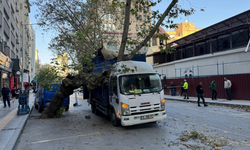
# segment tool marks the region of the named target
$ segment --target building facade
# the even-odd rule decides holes
[[[250,76],[250,52],[245,53],[245,51],[250,39],[250,10],[244,12],[227,19],[179,39],[172,42],[171,43],[176,50],[172,53],[163,55],[159,53],[155,53],[153,56],[160,59],[158,63],[153,66],[155,70],[161,74],[165,74],[169,80],[173,81],[182,78],[192,78],[211,77],[211,79],[205,81],[209,83],[205,83],[208,87],[211,82],[213,76],[217,78],[227,76],[231,76],[233,86],[232,91],[234,99],[244,99],[239,95],[247,95],[241,92],[245,90],[241,87],[246,87],[250,84],[250,80],[247,76],[243,81],[241,75]],[[222,82],[218,83],[223,90],[223,81],[221,78]],[[245,99],[250,99],[250,97],[245,97]],[[207,93],[209,94],[209,88]]]
[[[29,0],[1,0],[0,3],[0,60],[0,82],[1,80],[0,88],[2,88],[3,84],[7,84],[11,89],[15,87],[18,88],[20,84],[20,71],[23,69],[29,70],[29,52],[26,47],[28,46],[26,44],[29,39],[29,33],[28,29],[24,31],[24,35],[22,35],[22,24],[29,24],[29,17],[30,7],[28,6]],[[25,61],[21,62],[23,49],[25,50],[23,60]],[[24,48],[22,48],[22,39],[24,38]],[[20,68],[22,63],[24,63],[24,68]]]
[[[117,14],[111,14],[107,13],[101,14],[103,23],[103,27],[104,35],[110,36],[111,38],[107,40],[103,43],[104,49],[112,51],[114,51],[113,55],[117,55],[119,50],[122,38],[123,29],[124,29],[123,25],[124,17],[125,17],[124,13],[125,9],[123,8],[117,7]],[[139,11],[138,10],[137,16],[131,14],[130,17],[130,21],[128,37],[132,39],[142,40],[143,39],[138,39],[137,33],[142,31],[145,30],[149,29],[150,24],[151,20],[151,7],[149,6],[144,6],[140,4],[136,4],[134,3],[136,2],[132,1],[132,8],[133,8],[137,7]],[[125,52],[125,54],[128,54],[134,47],[135,49],[135,45],[133,45],[127,44]],[[145,45],[140,51],[141,53],[146,54],[148,50],[148,49]],[[144,21],[148,21],[150,22],[143,25]],[[113,0],[109,0],[111,4],[112,1]],[[125,0],[120,0],[123,1]],[[121,20],[119,21],[116,20]]]

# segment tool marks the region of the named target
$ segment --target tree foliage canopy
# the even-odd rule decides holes
[[[71,63],[68,67],[79,71],[79,74],[74,76],[69,75],[62,81],[62,85],[59,92],[53,98],[47,110],[43,114],[44,118],[53,116],[60,107],[62,100],[72,94],[74,89],[82,85],[86,87],[90,90],[93,90],[100,85],[105,84],[109,75],[109,71],[106,71],[99,75],[92,73],[92,69],[93,63],[91,62],[92,58],[98,55],[99,51],[106,49],[104,44],[111,40],[117,40],[119,47],[116,52],[117,61],[128,60],[140,52],[143,47],[148,47],[149,40],[154,36],[162,40],[167,40],[168,37],[159,33],[159,27],[162,26],[174,29],[176,25],[173,20],[182,15],[187,16],[193,14],[194,10],[193,8],[187,9],[182,8],[178,3],[178,0],[170,0],[166,9],[162,14],[157,10],[151,12],[149,19],[144,20],[140,24],[141,31],[137,32],[135,36],[133,37],[128,34],[130,30],[130,23],[137,20],[139,18],[138,13],[143,9],[151,7],[151,9],[164,1],[160,0],[78,0],[34,0],[33,4],[34,4],[38,7],[36,17],[38,22],[44,23],[42,26],[45,32],[56,31],[55,35],[51,41],[49,49],[56,54],[61,54],[65,51],[68,55]],[[117,39],[115,34],[108,34],[103,26],[105,22],[105,16],[113,19],[113,22],[116,26],[116,28],[122,30],[122,37],[120,41]],[[45,80],[50,81],[48,83],[55,79],[50,76],[56,73],[49,68],[45,68],[40,70],[38,77],[40,81]],[[169,53],[173,50],[168,43],[160,46],[160,51]],[[125,51],[129,51],[128,56],[124,57]],[[127,46],[132,44],[132,49]],[[51,63],[56,63],[53,59]],[[143,27],[147,25],[148,29]],[[134,17],[136,20],[132,20]]]

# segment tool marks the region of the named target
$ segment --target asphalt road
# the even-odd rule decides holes
[[[78,96],[78,102],[83,106],[75,107],[72,106],[75,101],[75,97],[71,95],[71,105],[69,111],[64,113],[62,118],[45,119],[47,120],[37,118],[39,115],[38,110],[34,109],[19,139],[15,148],[17,150],[58,150],[70,150],[74,149],[87,150],[134,150],[143,149],[147,150],[160,149],[166,149],[170,150],[181,149],[212,149],[219,148],[223,149],[248,150],[250,149],[250,117],[249,113],[242,110],[219,106],[197,107],[198,104],[175,101],[166,101],[166,110],[168,117],[167,119],[159,123],[152,123],[127,127],[113,127],[109,121],[102,116],[96,116],[91,113],[90,107],[85,100],[81,99],[81,95]],[[85,115],[90,115],[92,119],[85,119]],[[190,138],[193,134],[194,138]],[[198,138],[194,136],[198,134]]]

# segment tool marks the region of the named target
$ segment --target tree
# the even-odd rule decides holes
[[[71,94],[73,94],[73,90],[81,86],[87,87],[90,91],[95,89],[97,87],[107,83],[110,71],[111,70],[105,70],[102,74],[98,75],[93,73],[91,59],[104,49],[103,43],[108,40],[114,38],[113,35],[107,35],[103,26],[104,22],[102,18],[107,14],[115,15],[115,22],[119,28],[123,28],[122,38],[119,50],[118,53],[113,55],[117,57],[117,61],[122,61],[129,60],[134,56],[139,53],[141,48],[144,46],[148,46],[148,42],[153,35],[165,41],[168,37],[160,35],[158,30],[160,25],[169,28],[175,28],[176,26],[173,21],[173,19],[181,15],[191,15],[194,11],[193,7],[187,10],[178,5],[178,0],[172,0],[162,15],[159,11],[153,11],[150,19],[152,22],[148,20],[143,22],[142,26],[146,24],[150,24],[150,28],[137,33],[137,38],[135,39],[128,36],[130,22],[131,20],[131,15],[137,16],[138,11],[140,11],[141,7],[153,7],[162,2],[162,0],[150,0],[146,1],[142,0],[127,0],[126,2],[118,0],[107,1],[105,0],[88,0],[85,2],[82,0],[40,0],[33,3],[33,4],[37,5],[39,10],[36,16],[39,22],[43,22],[44,31],[55,30],[58,34],[51,40],[50,49],[57,54],[61,54],[63,50],[67,52],[72,62],[71,67],[75,69],[79,70],[79,74],[73,76],[69,74],[62,82],[60,89],[52,99],[50,105],[42,114],[42,118],[54,117],[56,111],[60,109],[63,99],[67,97]],[[126,44],[132,44],[135,48],[131,50],[128,56],[124,58],[124,52],[128,49]],[[167,52],[174,50],[167,44],[160,47],[162,51]],[[117,10],[122,9],[122,12]]]

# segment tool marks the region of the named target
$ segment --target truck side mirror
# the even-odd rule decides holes
[[[167,83],[166,76],[163,77],[164,85],[164,89],[167,89]]]

